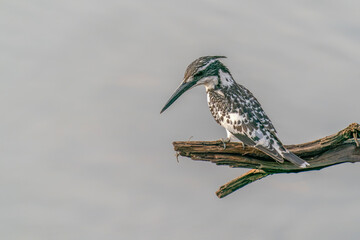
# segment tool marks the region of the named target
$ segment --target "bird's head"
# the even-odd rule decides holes
[[[174,102],[185,92],[193,87],[201,85],[205,85],[206,89],[212,89],[216,87],[220,83],[220,79],[219,72],[221,70],[226,73],[230,74],[228,69],[218,59],[227,57],[223,56],[205,56],[199,58],[194,61],[188,66],[184,75],[184,78],[180,85],[173,94],[163,108],[160,113],[164,111]]]

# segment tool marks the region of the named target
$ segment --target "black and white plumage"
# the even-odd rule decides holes
[[[243,86],[235,82],[228,68],[218,60],[225,56],[207,56],[199,58],[190,64],[187,68],[184,76],[184,80],[165,105],[161,112],[165,111],[172,103],[186,91],[198,85],[204,85],[206,89],[208,105],[213,116],[217,123],[224,127],[227,132],[227,139],[239,139],[243,144],[257,148],[277,161],[282,163],[285,159],[303,168],[309,165],[308,163],[286,149],[278,138],[275,128],[257,100],[250,91]]]

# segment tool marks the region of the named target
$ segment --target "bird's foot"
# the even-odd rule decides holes
[[[226,139],[222,138],[219,140],[223,143],[224,149],[225,151],[226,147],[226,143],[229,143],[230,142],[230,138],[224,138]]]

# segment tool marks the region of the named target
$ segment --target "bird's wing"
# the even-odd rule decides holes
[[[232,95],[228,101],[237,106],[232,107],[237,110],[229,114],[229,124],[226,128],[236,137],[245,144],[257,148],[279,162],[283,162],[282,152],[286,150],[280,141],[277,137],[276,131],[267,115],[266,115],[257,99],[253,96],[251,92],[238,83],[238,88],[233,91],[239,91],[238,94]]]
[[[266,119],[268,119],[266,115],[259,113],[263,109],[256,109],[248,105],[240,104],[239,112],[235,113],[230,113],[229,116],[230,116],[231,130],[227,129],[237,138],[245,144],[257,148],[277,161],[282,163],[285,159],[301,167],[305,167],[309,165],[308,163],[294,154],[290,152],[283,146],[281,142],[278,138],[276,132],[270,128],[264,124],[264,120],[259,119],[259,116],[265,116]],[[270,120],[267,121],[271,124]]]
[[[277,136],[276,131],[270,120],[262,108],[257,99],[253,96],[251,92],[238,83],[238,89],[233,89],[236,91],[240,91],[240,94],[233,95],[229,101],[237,106],[233,108],[238,110],[229,114],[229,124],[226,128],[236,137],[245,144],[257,148],[277,161],[281,162],[285,159],[301,167],[306,167],[308,163],[287,150],[283,145]]]
[[[246,108],[251,109],[254,116],[260,121],[263,126],[271,132],[277,137],[277,132],[268,116],[262,108],[259,102],[253,94],[246,88],[240,84],[237,84],[241,95],[246,97],[249,100],[244,102]]]
[[[283,158],[279,152],[286,151],[285,149],[277,138],[275,134],[267,129],[257,117],[250,108],[242,107],[238,109],[240,112],[229,113],[229,124],[225,124],[226,129],[233,135],[245,144],[257,148],[279,162],[283,162]]]
[[[241,115],[236,113],[237,114],[230,114],[230,119],[241,119],[244,121],[237,121],[232,120],[232,128],[230,131],[233,135],[245,144],[257,148],[279,162],[283,162],[281,152],[286,151],[282,144],[278,139],[275,134],[267,129],[263,125],[259,120],[252,112],[252,110],[244,108],[245,112]]]

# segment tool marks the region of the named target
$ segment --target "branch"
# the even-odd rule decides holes
[[[291,163],[286,161],[283,163],[278,163],[262,152],[252,147],[244,146],[240,143],[236,142],[227,143],[225,150],[221,141],[179,141],[173,142],[174,148],[177,153],[182,156],[189,157],[194,160],[207,161],[212,162],[218,165],[227,165],[231,167],[251,168],[252,170],[241,176],[222,186],[217,192],[218,197],[223,197],[248,184],[272,174],[285,173],[294,173],[306,171],[317,170],[327,167],[347,162],[360,162],[360,151],[358,139],[360,136],[360,124],[354,123],[335,134],[307,143],[292,145],[286,145],[285,147],[308,162],[310,166],[306,168],[299,168]]]

